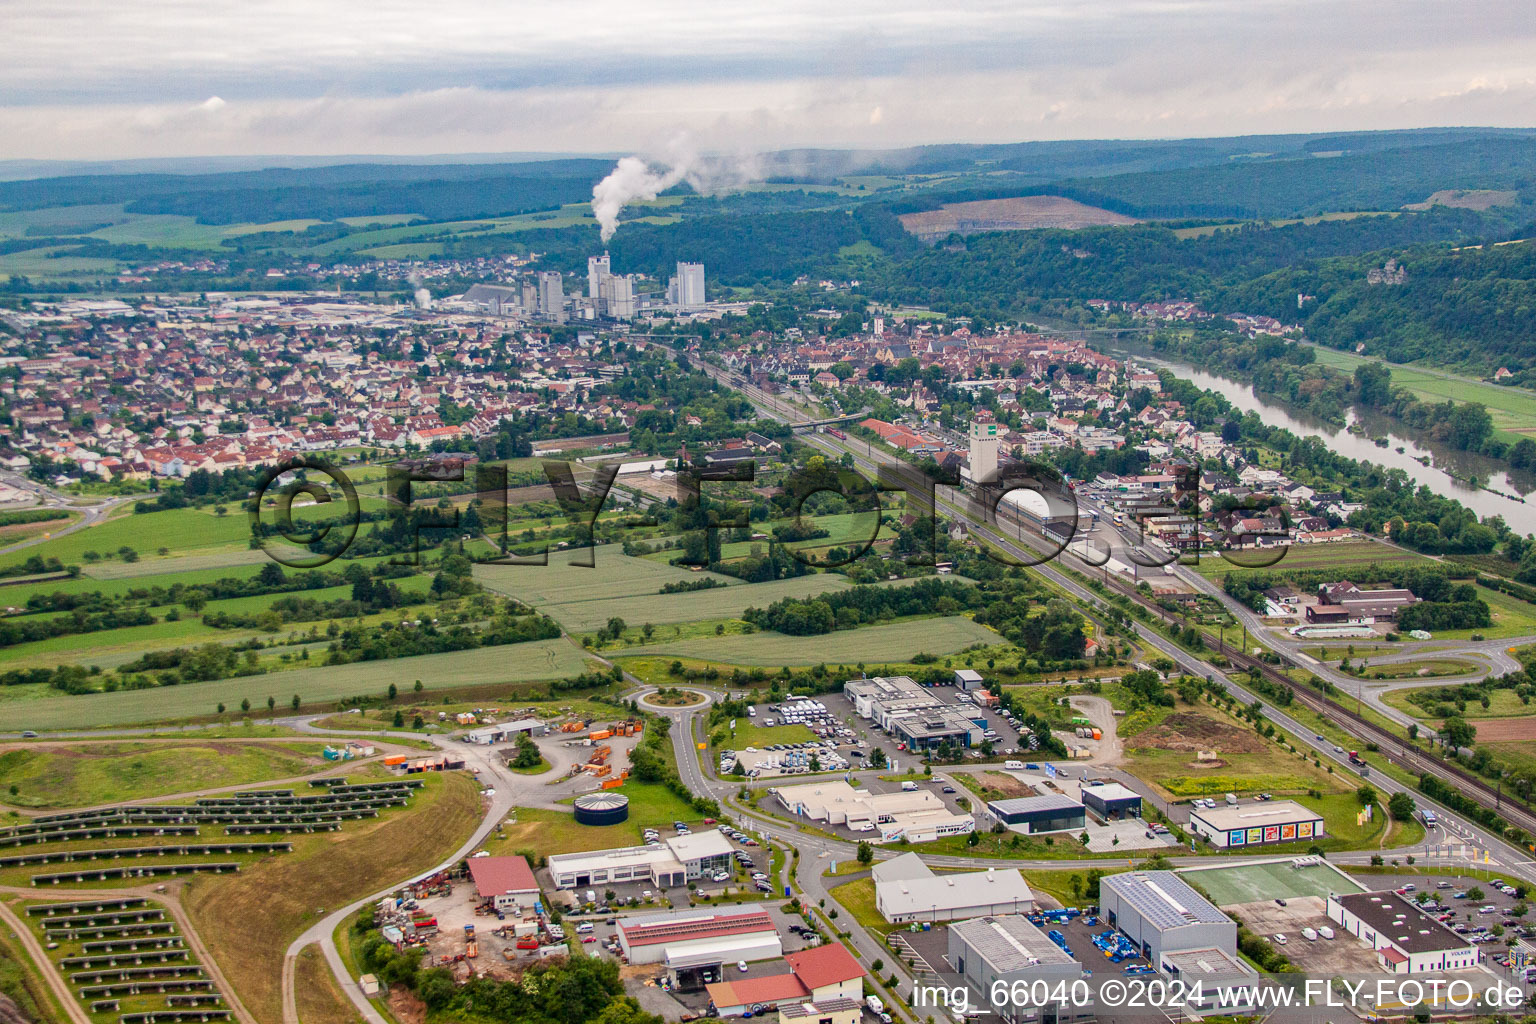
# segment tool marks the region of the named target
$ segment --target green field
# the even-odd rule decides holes
[[[761,750],[773,744],[815,741],[818,737],[806,726],[797,724],[768,727],[758,725],[747,719],[736,719],[736,728],[732,733],[726,724],[711,729],[711,737],[717,733],[724,733],[726,737],[723,746],[728,749],[743,750],[750,746]],[[760,710],[759,721],[765,714]]]
[[[532,850],[537,855],[591,851],[638,845],[645,827],[669,828],[674,819],[700,825],[700,818],[690,805],[661,784],[630,781],[616,791],[630,799],[630,813],[628,821],[609,826],[589,826],[578,824],[570,812],[546,808],[519,808],[514,811],[515,822],[504,825],[501,836],[488,839],[484,848],[494,854],[508,854],[521,850]]]
[[[322,743],[242,743],[230,742],[91,743],[16,747],[0,753],[0,802],[19,807],[74,807],[153,798],[173,794],[310,774],[330,765],[321,756]],[[13,785],[19,792],[10,794]]]
[[[823,573],[765,583],[747,584],[733,578],[705,571],[695,572],[645,558],[628,557],[611,545],[587,551],[551,553],[548,566],[476,565],[474,578],[488,589],[514,598],[550,615],[572,632],[593,631],[615,616],[634,626],[642,623],[665,624],[737,617],[748,607],[764,607],[785,597],[805,597],[855,585],[842,575]],[[658,592],[664,584],[693,581],[711,578],[726,585],[720,588],[663,595]],[[571,563],[589,557],[595,559],[595,569]]]
[[[270,694],[282,709],[295,693],[307,704],[363,694],[382,694],[391,682],[408,691],[419,678],[428,691],[483,685],[563,678],[584,672],[587,662],[578,648],[560,638],[527,643],[397,659],[312,668],[178,686],[69,696],[47,696],[15,703],[7,713],[16,729],[53,730],[155,722],[213,715],[221,701],[233,712],[246,697],[252,701],[253,713],[260,717]]]
[[[1327,897],[1331,892],[1343,895],[1365,891],[1363,886],[1327,863],[1303,869],[1292,868],[1290,859],[1285,860],[1205,869],[1186,869],[1179,873],[1185,880],[1203,889],[1218,906],[1227,906],[1277,898],[1287,899],[1308,896]]]
[[[1231,572],[1243,573],[1260,572],[1277,575],[1290,571],[1339,567],[1342,571],[1357,566],[1414,562],[1429,564],[1431,560],[1408,550],[1368,540],[1351,540],[1333,543],[1291,546],[1275,565],[1262,568],[1246,568],[1217,554],[1203,553],[1196,569],[1200,574],[1209,578],[1220,578]],[[1274,556],[1272,551],[1260,554],[1237,554],[1237,558],[1263,560]]]
[[[1504,441],[1512,443],[1522,436],[1536,435],[1536,395],[1529,390],[1467,380],[1445,375],[1430,369],[1387,363],[1391,371],[1392,385],[1405,387],[1420,399],[1430,402],[1479,402],[1488,408],[1497,432]],[[1314,346],[1318,363],[1352,373],[1360,363],[1378,361],[1321,346]]]
[[[805,665],[832,663],[903,661],[921,652],[942,657],[975,644],[996,643],[998,635],[966,618],[957,616],[897,622],[814,636],[799,637],[770,632],[702,638],[647,646],[636,650],[648,656],[675,656],[731,665],[756,666]]]

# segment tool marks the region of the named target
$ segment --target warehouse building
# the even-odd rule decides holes
[[[498,911],[505,911],[513,907],[530,906],[539,899],[539,888],[533,872],[525,858],[521,856],[488,857],[470,857],[468,866],[480,900],[491,905]]]
[[[1237,928],[1235,923],[1172,871],[1135,871],[1105,876],[1100,883],[1101,918],[1133,941],[1152,964],[1161,965],[1171,954],[1192,950],[1215,949],[1232,958],[1236,957]]]
[[[967,987],[968,1005],[973,1010],[995,1010],[1006,1024],[1067,1022],[1091,1017],[1094,1013],[1092,1006],[1076,1007],[1070,1004],[1031,1005],[1027,995],[1036,991],[1047,994],[1058,985],[1068,987],[1082,976],[1082,966],[1022,915],[981,917],[953,924],[947,928],[947,959]],[[992,994],[1001,982],[1003,992],[1021,992],[1026,996],[1017,1003],[1010,997],[997,1006]],[[1038,981],[1046,983],[1038,988],[1031,983]],[[1015,990],[1015,982],[1024,983]]]
[[[1103,821],[1108,821],[1141,816],[1143,797],[1118,782],[1092,786],[1084,785],[1081,791],[1082,802],[1085,808]]]
[[[916,921],[949,921],[1001,914],[1028,914],[1034,910],[1034,896],[1018,869],[989,869],[974,872],[934,874],[916,853],[907,853],[878,865],[872,872],[875,888],[877,909],[887,921],[898,924]]]
[[[1391,973],[1403,975],[1474,968],[1482,961],[1478,946],[1423,912],[1411,901],[1392,891],[1340,895],[1329,894],[1325,913],[1346,931],[1372,946],[1382,966]]]
[[[770,791],[787,811],[795,816],[832,825],[842,825],[855,832],[874,832],[871,842],[894,842],[904,838],[910,842],[927,842],[944,836],[969,834],[975,830],[975,819],[969,815],[953,811],[933,792],[923,789],[875,794],[852,786],[843,780],[828,780],[800,785],[774,788]]]
[[[649,882],[664,888],[683,886],[696,879],[731,867],[733,848],[729,840],[715,830],[667,838],[657,845],[622,848],[603,851],[550,855],[547,860],[549,873],[556,888],[566,890],[612,883]]]
[[[1086,813],[1083,805],[1061,794],[1047,794],[1039,796],[1015,798],[988,802],[988,809],[994,817],[1014,831],[1027,835],[1065,831],[1082,831],[1086,826]]]
[[[685,989],[696,989],[724,979],[723,965],[780,958],[783,953],[779,934],[770,913],[755,905],[675,911],[620,920],[615,931],[622,952],[630,964],[662,964],[673,981]]]
[[[464,742],[483,745],[491,745],[513,741],[521,734],[525,733],[531,736],[542,736],[548,732],[548,724],[539,719],[529,718],[506,723],[482,726],[464,734],[461,738]]]
[[[1324,822],[1320,814],[1294,801],[1280,800],[1268,802],[1217,806],[1213,809],[1193,808],[1190,817],[1190,829],[1197,835],[1205,837],[1215,846],[1223,848],[1315,840],[1324,837]]]

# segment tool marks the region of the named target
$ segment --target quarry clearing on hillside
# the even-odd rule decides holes
[[[908,232],[926,241],[941,239],[952,233],[969,234],[988,231],[1044,229],[1078,229],[1095,226],[1135,224],[1137,219],[1056,196],[1027,196],[946,204],[938,209],[901,215],[899,219]]]

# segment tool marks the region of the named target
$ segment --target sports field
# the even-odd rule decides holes
[[[692,639],[673,643],[646,646],[635,651],[650,656],[678,656],[732,665],[755,666],[810,665],[821,663],[900,662],[920,653],[940,656],[956,652],[974,644],[998,642],[998,635],[967,618],[956,616],[885,624],[812,636],[792,636],[771,632]]]
[[[411,689],[418,678],[428,691],[469,686],[562,678],[579,674],[587,667],[581,651],[565,639],[555,639],[415,657],[303,669],[178,686],[94,694],[49,696],[15,703],[8,708],[9,725],[17,729],[52,730],[141,723],[213,715],[221,701],[234,714],[244,698],[251,701],[253,715],[265,714],[267,696],[273,696],[281,712],[295,693],[305,702],[335,700],[354,695],[383,693],[392,682],[403,691]]]
[[[1219,907],[1277,898],[1286,899],[1307,896],[1327,897],[1330,893],[1347,894],[1365,891],[1365,887],[1325,862],[1305,868],[1294,868],[1290,859],[1225,867],[1181,870],[1180,874],[1187,881],[1204,889]]]

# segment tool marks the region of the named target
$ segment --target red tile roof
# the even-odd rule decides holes
[[[706,986],[706,990],[716,1008],[777,1002],[803,998],[811,994],[795,975],[787,973],[712,984]]]
[[[820,988],[863,977],[866,973],[844,946],[833,944],[824,944],[819,946],[786,955],[785,960],[809,991],[813,992]]]
[[[525,858],[521,856],[471,858],[467,861],[480,898],[489,898],[511,892],[538,891],[538,886],[533,873]]]

